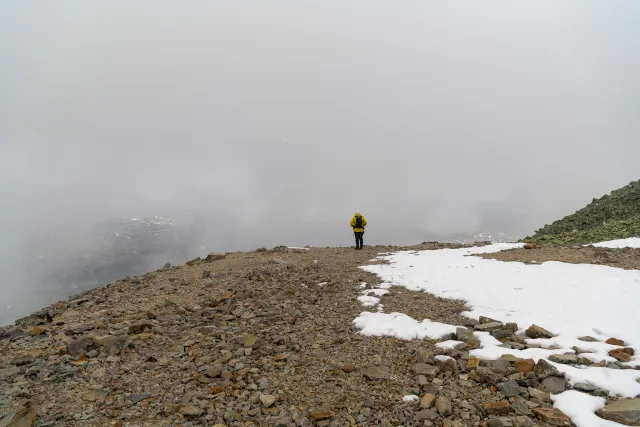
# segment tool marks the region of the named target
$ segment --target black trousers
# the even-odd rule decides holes
[[[364,232],[354,232],[356,244],[356,249],[361,249],[363,246],[363,238]]]

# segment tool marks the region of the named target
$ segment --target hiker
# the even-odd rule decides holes
[[[363,249],[363,237],[365,229],[367,222],[365,218],[361,215],[360,211],[356,211],[355,215],[353,217],[350,222],[350,226],[353,228],[356,244],[355,250]]]

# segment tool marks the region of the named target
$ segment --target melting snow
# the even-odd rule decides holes
[[[592,245],[596,247],[611,248],[640,248],[640,237],[631,237],[633,238],[622,239],[602,242],[594,244]]]
[[[536,323],[557,335],[550,339],[527,339],[528,344],[538,344],[542,347],[519,350],[498,347],[502,344],[487,332],[475,332],[474,336],[481,341],[480,348],[472,351],[470,355],[489,360],[497,359],[507,353],[521,358],[546,359],[554,354],[574,353],[572,347],[578,347],[582,356],[595,361],[613,361],[607,351],[620,347],[603,343],[607,338],[614,337],[624,340],[628,346],[634,347],[636,355],[627,365],[640,366],[640,311],[636,308],[640,297],[640,271],[620,269],[606,266],[549,262],[533,266],[517,262],[504,262],[472,256],[518,248],[522,244],[496,244],[481,247],[427,251],[406,251],[378,257],[389,262],[361,267],[366,271],[377,274],[384,282],[379,286],[383,291],[393,286],[401,286],[414,291],[426,291],[442,297],[468,300],[471,310],[464,315],[474,318],[483,315],[506,322],[516,322],[522,329]],[[438,339],[455,332],[456,326],[426,320],[418,321],[402,313],[383,313],[379,304],[377,313],[364,312],[353,321],[363,335],[390,336],[402,339]],[[632,397],[640,394],[640,370],[625,370],[597,367],[571,366],[551,362],[559,371],[564,373],[571,384],[587,383],[608,391],[613,395]],[[598,418],[593,412],[604,405],[604,399],[571,390],[553,397],[556,406],[570,416],[578,427],[604,426],[608,427],[621,425]],[[603,242],[598,246],[635,244],[640,248],[640,238],[625,239],[625,243]],[[459,342],[450,340],[437,344],[439,348],[453,348]],[[584,335],[589,335],[602,342],[586,342],[577,339]]]

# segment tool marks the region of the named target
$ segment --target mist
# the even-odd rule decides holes
[[[364,244],[410,244],[490,231],[518,238],[639,177],[640,137],[640,3],[632,1],[541,1],[525,4],[502,1],[434,2],[331,1],[316,3],[287,1],[255,2],[76,1],[38,2],[7,1],[0,4],[0,233],[0,320],[44,305],[37,296],[48,283],[32,283],[29,273],[38,251],[26,243],[30,235],[56,236],[69,254],[87,254],[97,243],[90,230],[100,221],[151,216],[199,218],[205,224],[184,256],[278,245],[346,246],[353,242],[348,219],[359,208],[370,222]],[[161,267],[162,253],[140,269]]]

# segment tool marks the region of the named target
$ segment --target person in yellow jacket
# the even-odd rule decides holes
[[[363,248],[363,237],[365,229],[367,222],[365,218],[361,215],[360,211],[356,211],[355,215],[353,217],[350,222],[350,225],[353,229],[356,242],[355,250],[359,250]]]

